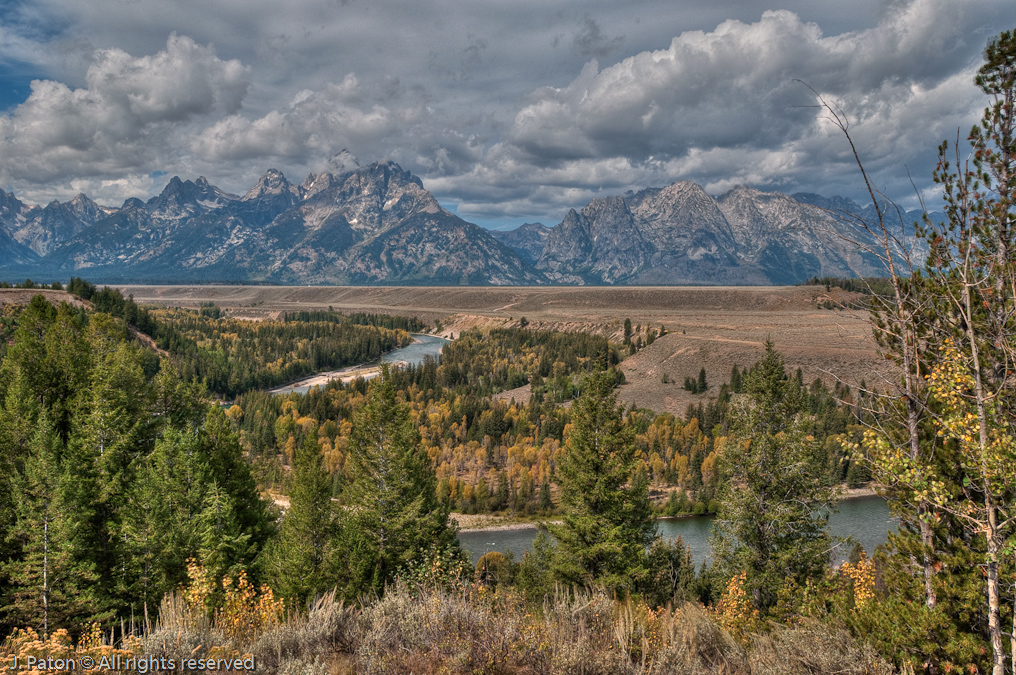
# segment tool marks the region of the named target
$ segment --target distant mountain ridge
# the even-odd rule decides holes
[[[651,188],[627,195],[594,200],[580,211],[570,210],[560,225],[551,229],[534,265],[554,283],[629,284],[794,284],[815,276],[872,276],[882,273],[880,262],[856,244],[872,246],[876,243],[863,230],[813,205],[802,203],[786,195],[740,186],[715,199],[695,183],[684,181],[662,188]],[[510,243],[516,235],[512,232],[500,234],[501,240]]]
[[[546,280],[513,251],[496,241],[487,230],[466,222],[442,208],[417,178],[390,161],[336,174],[309,175],[302,185],[293,185],[278,170],[270,170],[242,197],[224,192],[202,178],[192,181],[173,177],[161,193],[145,202],[133,198],[88,226],[71,228],[66,221],[28,231],[31,210],[6,193],[1,196],[10,206],[0,219],[0,231],[14,242],[0,238],[0,245],[11,249],[0,269],[21,274],[33,273],[53,276],[84,275],[97,280],[149,280],[153,282],[250,282],[292,284],[540,284]],[[17,248],[19,235],[33,244],[47,243],[44,256]]]
[[[60,279],[75,275],[103,282],[191,283],[196,282],[361,285],[708,284],[794,284],[815,276],[873,276],[882,272],[879,262],[852,243],[873,244],[864,231],[829,211],[865,212],[849,200],[806,194],[790,196],[740,186],[715,199],[690,181],[594,200],[580,210],[571,210],[555,228],[532,222],[510,231],[488,231],[445,210],[417,177],[390,161],[361,167],[345,158],[330,171],[310,175],[300,184],[291,183],[279,170],[271,169],[242,196],[226,193],[201,177],[193,181],[173,177],[161,193],[146,201],[131,197],[119,208],[103,207],[81,194],[69,202],[32,207],[0,189],[0,274],[14,278],[29,276]]]

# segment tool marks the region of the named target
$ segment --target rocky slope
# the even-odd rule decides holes
[[[18,230],[24,226],[32,209],[19,200],[15,196],[0,189],[0,265],[5,264],[30,265],[38,261],[40,256],[34,251],[17,240],[14,235]]]
[[[535,264],[541,256],[546,245],[547,239],[552,229],[545,226],[541,223],[526,223],[512,230],[495,230],[491,231],[492,236],[506,246],[518,253],[522,259],[531,265]]]
[[[160,194],[146,202],[131,198],[113,213],[47,247],[39,268],[59,278],[74,274],[102,280],[197,281],[354,284],[426,283],[439,284],[539,284],[546,279],[482,228],[459,219],[442,208],[416,177],[392,163],[378,163],[341,174],[311,175],[301,186],[290,183],[280,171],[270,170],[242,197],[223,192],[203,178],[191,182],[174,177]]]
[[[545,246],[535,266],[558,283],[639,284],[794,284],[814,276],[878,275],[880,268],[876,260],[859,252],[857,242],[871,243],[870,238],[853,226],[841,222],[820,208],[799,202],[781,193],[766,193],[741,186],[715,200],[694,183],[679,182],[664,188],[595,200],[578,212],[573,210],[548,234]],[[508,232],[503,240],[510,241]]]
[[[850,200],[806,194],[790,196],[739,187],[716,199],[690,181],[594,200],[580,210],[571,210],[555,228],[531,222],[514,230],[489,232],[446,211],[417,177],[390,162],[361,167],[348,158],[296,185],[272,168],[242,196],[225,193],[202,177],[194,181],[173,177],[161,193],[146,202],[129,198],[120,208],[101,207],[82,194],[67,202],[30,207],[0,189],[0,273],[7,278],[65,278],[75,275],[102,282],[177,283],[196,282],[306,284],[503,285],[568,284],[793,284],[814,276],[878,275],[882,267],[858,245],[873,243],[861,229],[835,213],[847,211],[870,215]]]

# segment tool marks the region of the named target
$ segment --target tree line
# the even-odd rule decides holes
[[[65,303],[56,308],[39,295],[19,314],[14,339],[0,365],[0,445],[5,449],[0,480],[0,595],[3,627],[30,626],[46,635],[61,627],[79,635],[95,624],[103,626],[154,615],[163,597],[201,578],[213,579],[213,592],[222,595],[219,579],[249,578],[253,584],[266,583],[297,604],[319,590],[338,587],[348,599],[382,591],[397,573],[414,568],[430,554],[461,560],[447,512],[438,502],[434,473],[405,405],[397,402],[387,376],[374,385],[353,417],[349,460],[351,479],[343,488],[341,508],[336,505],[313,427],[292,459],[294,477],[281,520],[278,505],[263,499],[241,448],[235,425],[198,379],[182,380],[170,360],[163,359],[154,373],[145,371],[151,350],[134,339],[126,321],[97,311],[82,315]]]

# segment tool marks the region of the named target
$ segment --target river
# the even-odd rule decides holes
[[[420,365],[428,355],[436,359],[439,355],[443,346],[450,341],[437,336],[424,334],[412,334],[414,341],[405,347],[393,350],[383,355],[381,361],[391,363],[402,362],[414,365]],[[375,362],[318,374],[281,387],[271,389],[271,393],[275,394],[306,393],[314,386],[321,386],[330,380],[354,376],[361,370],[375,368],[380,362]],[[367,380],[374,376],[376,372],[362,374]]]
[[[847,499],[838,503],[838,511],[830,516],[828,530],[835,537],[852,537],[865,548],[870,557],[875,548],[886,541],[888,532],[897,530],[897,521],[891,516],[886,502],[881,497],[874,496]],[[513,551],[516,561],[520,561],[525,550],[532,547],[532,541],[538,531],[534,528],[511,530],[478,530],[459,533],[460,544],[469,554],[473,564],[487,551]],[[684,518],[665,518],[657,521],[658,533],[671,540],[679,535],[689,548],[696,565],[700,565],[709,555],[709,537],[712,527],[712,517],[688,517]],[[842,562],[849,554],[851,546],[841,546],[834,554],[833,558],[836,563]]]
[[[835,537],[853,537],[871,555],[876,547],[886,541],[888,532],[896,529],[897,523],[890,515],[886,502],[878,497],[859,497],[838,502],[838,511],[832,514],[829,521],[829,533]],[[520,561],[524,551],[531,546],[537,531],[534,527],[514,530],[476,530],[459,533],[459,541],[474,563],[486,552],[511,550]],[[658,533],[669,539],[680,536],[689,548],[697,565],[709,556],[709,536],[713,525],[710,517],[662,518],[657,521]],[[405,347],[386,353],[381,360],[385,362],[403,362],[419,365],[429,356],[437,358],[448,340],[428,334],[413,334],[414,342]],[[377,362],[317,375],[274,390],[273,393],[305,393],[312,387],[324,384],[327,380],[349,375],[354,371],[377,366]],[[837,550],[833,561],[840,562],[849,554],[850,546]]]

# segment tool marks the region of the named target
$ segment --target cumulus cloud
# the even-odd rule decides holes
[[[420,175],[441,200],[458,206],[459,214],[489,224],[498,219],[558,221],[569,207],[580,207],[591,198],[689,178],[718,193],[738,183],[847,195],[857,176],[842,138],[823,118],[803,80],[847,113],[855,140],[880,185],[897,197],[911,193],[906,171],[927,183],[938,142],[975,121],[984,102],[971,81],[987,37],[1011,26],[1009,0],[859,0],[849,6],[782,0],[778,10],[758,14],[754,4],[728,0],[644,0],[620,5],[599,0],[467,4],[441,0],[425,6],[406,0],[324,5],[318,0],[294,0],[290,3],[180,0],[154,8],[120,0],[14,0],[21,17],[0,42],[0,58],[30,60],[51,75],[35,81],[30,99],[0,118],[0,185],[51,197],[73,196],[72,182],[112,196],[130,189],[161,190],[153,171],[207,176],[226,190],[243,193],[269,165],[294,178],[326,168],[327,159],[346,148],[363,163],[391,159]],[[52,54],[86,54],[87,67],[73,67]],[[54,24],[50,33],[30,28]]]
[[[319,92],[301,91],[286,109],[273,111],[252,121],[237,115],[230,116],[204,130],[190,145],[190,150],[207,161],[225,161],[244,158],[263,157],[309,160],[315,157],[330,156],[342,148],[358,147],[391,133],[399,119],[411,116],[410,110],[396,114],[381,105],[362,106],[359,83],[355,75],[349,74],[340,84],[330,84]]]
[[[673,39],[669,49],[641,53],[600,71],[596,61],[590,61],[574,81],[564,88],[547,88],[533,92],[532,101],[516,115],[509,142],[539,163],[616,154],[637,158],[681,156],[695,149],[718,147],[777,148],[806,132],[815,112],[798,106],[809,102],[808,92],[795,80],[800,79],[847,106],[854,117],[878,118],[882,109],[895,110],[919,97],[916,88],[935,86],[941,77],[957,70],[951,46],[965,35],[960,7],[940,0],[919,0],[873,30],[825,38],[817,25],[805,22],[790,11],[768,11],[754,24],[726,21],[711,32],[689,32]]]
[[[378,94],[390,91],[390,82],[384,81],[370,86],[363,84],[355,74],[348,74],[339,84],[330,84],[317,91],[302,90],[284,107],[254,118],[241,114],[229,116],[213,124],[194,137],[188,147],[192,154],[208,164],[220,164],[238,161],[279,160],[281,164],[306,167],[314,171],[323,170],[322,160],[343,150],[370,161],[391,159],[418,173],[431,177],[459,174],[468,170],[482,159],[482,139],[457,127],[468,115],[450,114],[444,109],[421,102],[409,102],[395,95],[397,105],[377,104]]]
[[[172,151],[174,132],[210,115],[235,113],[239,108],[249,86],[249,69],[236,60],[220,60],[212,47],[197,45],[191,38],[171,34],[164,50],[150,56],[134,57],[119,49],[97,50],[85,76],[86,86],[74,89],[58,81],[33,80],[30,98],[3,121],[0,172],[3,181],[47,182],[105,176],[115,181],[130,173],[147,173],[151,164]]]
[[[851,131],[863,155],[887,187],[908,192],[905,163],[929,174],[938,138],[954,135],[957,126],[969,128],[983,103],[972,81],[983,45],[983,15],[945,0],[919,0],[895,4],[876,27],[827,37],[818,26],[789,11],[766,11],[756,23],[727,20],[711,31],[689,31],[674,38],[667,49],[643,52],[603,69],[592,59],[566,87],[536,89],[517,114],[503,142],[486,155],[484,166],[458,179],[478,197],[482,185],[520,182],[533,186],[529,203],[512,202],[521,211],[547,210],[567,194],[564,187],[591,195],[626,185],[660,184],[681,178],[696,180],[717,193],[740,183],[797,189],[803,185],[841,192],[857,177],[841,134],[814,108],[815,98],[799,79],[842,108],[852,122]],[[464,201],[459,209],[486,216],[499,210],[494,200]],[[535,188],[549,184],[563,186],[552,198]]]

